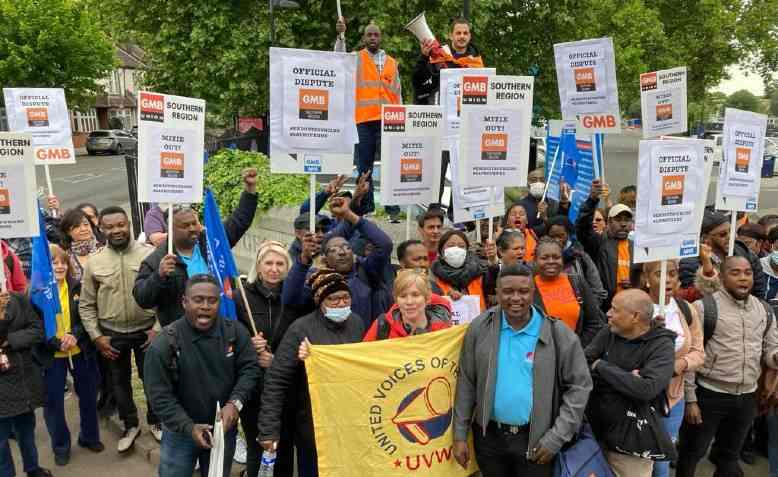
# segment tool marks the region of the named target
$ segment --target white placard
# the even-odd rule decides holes
[[[755,212],[758,208],[758,201],[761,184],[761,170],[764,157],[764,145],[767,122],[767,116],[761,114],[729,108],[725,108],[725,115],[722,160],[719,167],[719,177],[717,186],[716,209],[723,210]]]
[[[562,115],[563,119],[578,119],[580,123],[580,132],[621,133],[621,123],[613,44],[611,38],[599,38],[558,44],[554,45],[555,60]]]
[[[76,164],[76,158],[73,144],[68,111],[63,88],[3,88],[5,105],[7,113],[9,130],[13,132],[32,134],[35,163],[41,165]]]
[[[687,110],[687,71],[685,66],[641,74],[640,79],[643,138],[650,138],[668,134],[684,133],[688,131]]]
[[[476,295],[464,295],[458,300],[450,300],[452,306],[451,325],[457,325],[468,324],[481,314],[480,305],[480,297]]]
[[[459,171],[461,183],[471,187],[482,186],[525,186],[528,172],[534,78],[502,75],[488,76],[463,75],[461,79],[461,109],[462,115]]]
[[[639,142],[638,193],[636,207],[634,249],[634,262],[639,263],[656,260],[682,258],[699,255],[699,231],[704,213],[705,203],[712,165],[712,157],[705,151],[709,141],[691,139],[647,140]]]
[[[355,121],[355,90],[356,56],[352,54],[333,52],[278,48],[270,48],[270,148],[271,170],[275,173],[347,174],[352,170],[354,145],[358,142]]]
[[[382,105],[381,142],[381,204],[400,206],[436,202],[439,196],[441,160],[441,138],[443,130],[443,115],[441,106]]]
[[[458,172],[459,154],[458,156],[459,146],[458,141],[453,141],[454,146],[450,152],[450,164],[449,171],[451,183],[451,189],[454,223],[460,223],[502,216],[505,211],[504,187],[487,187],[483,186],[471,187],[461,185]]]
[[[450,140],[458,139],[461,122],[461,77],[465,75],[477,75],[490,76],[496,74],[496,68],[445,68],[440,70],[440,103],[443,109],[445,127],[443,149],[450,150]]]
[[[21,134],[0,132],[0,238],[34,237],[39,235],[39,227],[36,194],[37,189],[33,149],[33,137],[29,134]]]
[[[202,203],[203,183],[204,132],[206,108],[205,100],[141,91],[138,97],[138,159],[138,194],[140,202],[181,203]]]

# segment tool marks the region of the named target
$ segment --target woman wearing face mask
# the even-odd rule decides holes
[[[248,279],[244,286],[250,313],[246,310],[243,298],[239,294],[235,298],[238,318],[252,335],[252,341],[261,367],[266,371],[271,365],[275,354],[288,327],[297,316],[294,311],[284,306],[281,297],[282,287],[290,266],[291,260],[285,247],[277,242],[265,242],[259,247],[254,265],[248,275]],[[250,402],[245,403],[240,413],[241,423],[244,429],[246,446],[246,468],[241,475],[256,476],[259,470],[261,449],[256,439],[259,433],[257,425],[262,387]],[[274,471],[276,477],[293,475],[293,428],[294,416],[283,419],[280,442]],[[254,328],[259,333],[253,336]]]
[[[684,375],[688,373],[693,376],[696,370],[704,364],[705,358],[701,320],[696,308],[683,300],[672,296],[680,289],[679,272],[678,260],[668,260],[665,299],[664,326],[676,333],[675,344],[675,360],[673,377],[666,392],[670,406],[670,413],[663,421],[666,431],[674,442],[677,440],[680,427],[683,421],[686,408],[684,402]],[[651,262],[642,264],[638,285],[651,296],[654,304],[655,315],[659,315],[660,273],[661,262]],[[669,463],[656,461],[654,464],[653,477],[667,477],[669,473]],[[697,407],[696,403],[690,403],[688,407]]]
[[[44,408],[44,417],[49,434],[56,464],[60,466],[67,465],[70,458],[71,444],[71,435],[65,418],[64,389],[68,372],[72,375],[80,411],[80,431],[77,444],[94,452],[102,452],[104,447],[100,440],[97,410],[97,391],[98,369],[95,349],[88,334],[82,325],[78,310],[80,284],[69,275],[70,263],[67,253],[59,246],[49,245],[54,274],[58,286],[62,311],[56,316],[56,334],[45,343],[44,352],[40,353],[45,368],[44,375],[48,402]]]
[[[570,187],[562,181],[560,185],[559,202],[544,196],[546,190],[545,175],[543,168],[539,168],[529,172],[527,179],[528,185],[528,194],[518,202],[524,209],[527,215],[526,225],[533,230],[537,236],[543,235],[545,231],[545,221],[547,217],[551,217],[557,215],[567,215],[569,210]]]
[[[78,209],[71,209],[65,213],[59,225],[62,236],[62,245],[64,249],[68,251],[72,276],[79,283],[83,273],[83,269],[91,253],[97,250],[100,245],[93,232],[92,224],[82,210]]]
[[[537,242],[537,235],[533,229],[528,226],[528,216],[525,208],[519,202],[509,207],[503,219],[502,229],[513,229],[521,231],[524,235],[525,241],[525,246],[524,261],[528,263],[534,260],[535,249]]]
[[[582,279],[590,288],[595,298],[598,302],[598,307],[607,297],[607,292],[602,284],[598,269],[590,257],[584,250],[582,245],[571,238],[572,234],[572,225],[565,216],[557,216],[548,221],[547,226],[547,236],[557,241],[563,249],[564,272],[570,275],[576,275]]]
[[[379,317],[375,320],[362,341],[374,341],[388,339],[399,338],[436,331],[450,327],[451,311],[451,306],[447,299],[432,294],[428,278],[426,273],[410,270],[401,270],[395,279],[393,293],[395,303],[385,315]]]
[[[538,244],[535,265],[535,304],[547,314],[562,321],[580,337],[582,347],[586,347],[603,326],[606,320],[599,308],[599,304],[583,281],[577,276],[563,273],[562,247],[555,240],[548,237],[542,237]]]
[[[441,237],[438,248],[439,258],[432,264],[431,271],[433,275],[433,292],[442,296],[447,296],[456,302],[466,295],[477,297],[481,312],[487,308],[483,280],[486,269],[475,254],[469,251],[470,245],[469,241],[464,233],[458,230],[449,230]]]
[[[303,361],[308,355],[308,345],[313,344],[340,344],[361,342],[364,334],[363,319],[351,312],[351,297],[348,284],[342,275],[330,269],[319,269],[308,280],[317,309],[312,313],[296,320],[289,327],[283,338],[265,375],[258,423],[260,443],[265,450],[276,449],[281,438],[282,420],[285,404],[289,396],[294,396],[295,442],[299,477],[311,477],[317,475],[318,470],[310,398]]]

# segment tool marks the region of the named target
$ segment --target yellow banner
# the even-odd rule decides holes
[[[469,460],[471,468],[466,470],[459,466],[453,456],[453,404],[458,372],[458,359],[467,326],[457,326],[446,330],[411,337],[375,342],[328,346],[313,346],[310,357],[305,362],[312,405],[320,477],[410,476],[444,477],[469,476],[477,470],[473,457]],[[470,455],[474,456],[471,445]]]

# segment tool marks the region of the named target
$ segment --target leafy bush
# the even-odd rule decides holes
[[[204,181],[206,186],[212,190],[219,206],[223,218],[236,208],[239,201],[240,194],[244,189],[241,177],[241,172],[244,168],[253,167],[258,170],[258,177],[259,211],[265,211],[273,207],[285,205],[297,205],[307,198],[309,187],[308,176],[300,174],[271,174],[269,158],[265,154],[229,149],[224,149],[209,158],[204,170]]]

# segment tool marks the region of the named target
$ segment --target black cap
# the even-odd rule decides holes
[[[701,229],[702,233],[706,234],[710,232],[717,227],[730,221],[730,215],[720,211],[714,210],[706,209],[704,213]]]
[[[305,213],[298,216],[294,221],[294,226],[295,230],[309,230],[310,217],[308,213]],[[315,218],[316,222],[316,226],[324,228],[324,232],[328,231],[332,221],[328,216],[321,214],[317,214]]]

